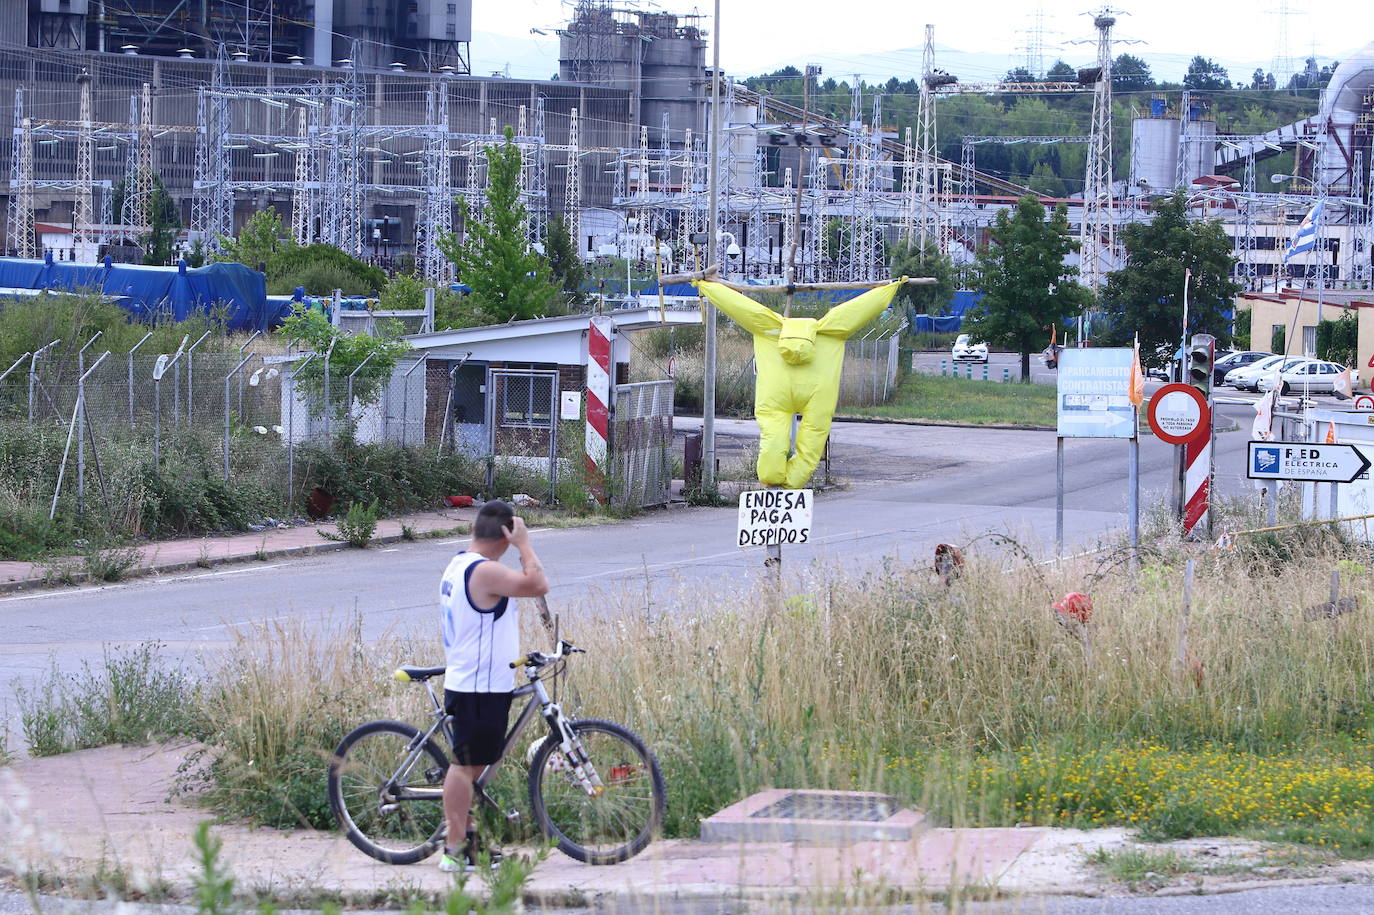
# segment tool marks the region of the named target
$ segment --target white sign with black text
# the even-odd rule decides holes
[[[737,543],[739,547],[765,546],[780,544],[804,544],[810,542],[812,519],[813,490],[807,489],[795,490],[779,489],[743,491],[739,497]]]

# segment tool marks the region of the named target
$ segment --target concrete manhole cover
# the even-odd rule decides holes
[[[702,840],[710,842],[809,842],[837,844],[868,840],[909,841],[924,827],[924,816],[918,811],[902,808],[896,799],[879,793],[773,789],[755,794],[702,821]]]

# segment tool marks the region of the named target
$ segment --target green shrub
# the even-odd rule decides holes
[[[378,519],[378,503],[375,499],[368,505],[355,501],[349,508],[345,516],[338,522],[339,538],[357,548],[366,548],[374,535]]]
[[[336,289],[342,290],[345,295],[372,295],[386,286],[386,275],[382,270],[350,256],[335,246],[324,244],[314,244],[306,246],[287,248],[275,254],[268,264],[267,279],[270,293],[289,294],[298,286],[304,286],[307,293],[314,295],[329,295]]]
[[[83,661],[80,673],[63,674],[55,662],[37,690],[18,689],[21,724],[31,755],[42,756],[117,743],[138,744],[175,736],[194,736],[199,733],[195,708],[198,686],[186,671],[169,664],[161,655],[164,644],[149,641],[131,649],[107,650],[99,667]]]

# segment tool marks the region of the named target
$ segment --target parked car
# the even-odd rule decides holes
[[[1241,351],[1228,353],[1218,358],[1214,365],[1213,385],[1220,385],[1224,383],[1225,375],[1231,370],[1249,365],[1274,355],[1270,353],[1257,351]]]
[[[955,362],[967,361],[987,363],[989,356],[987,343],[973,343],[969,334],[959,334],[952,347],[951,356]]]
[[[1225,383],[1241,390],[1258,391],[1258,383],[1261,378],[1280,372],[1288,371],[1297,366],[1312,361],[1307,357],[1273,356],[1230,371],[1225,375]]]
[[[1277,384],[1281,394],[1333,393],[1335,379],[1346,370],[1344,366],[1330,362],[1311,360],[1288,368],[1276,375],[1273,371],[1257,380],[1257,389],[1262,392],[1267,392]]]

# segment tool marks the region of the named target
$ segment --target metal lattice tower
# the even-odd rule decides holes
[[[820,161],[820,151],[812,148],[809,152],[806,183],[813,191],[808,197],[807,225],[810,229],[809,237],[802,239],[811,252],[810,262],[812,266],[809,279],[813,281],[821,281],[826,278],[822,268],[824,261],[824,246],[825,226],[821,203],[824,194],[825,182]]]
[[[747,239],[741,248],[747,250],[751,249],[756,253],[766,250],[767,222],[762,191],[765,183],[766,165],[766,150],[757,148],[753,157],[752,184],[749,205]],[[769,261],[756,257],[747,265],[756,277],[768,272]]]
[[[580,201],[581,197],[580,134],[579,113],[577,108],[571,108],[569,116],[569,132],[566,159],[565,194],[565,217],[570,235],[577,250],[581,251],[581,212]]]
[[[1094,15],[1094,26],[1098,30],[1097,59],[1099,74],[1094,89],[1094,97],[1083,199],[1080,258],[1082,283],[1092,290],[1103,283],[1115,247],[1114,215],[1113,210],[1111,79],[1112,54],[1111,47],[1111,31],[1116,21],[1112,11],[1105,7]]]
[[[908,246],[912,244],[915,231],[915,224],[917,205],[917,171],[912,142],[912,128],[906,127],[904,135],[904,154],[901,166],[902,178],[901,190],[902,198],[901,238]]]
[[[309,109],[302,107],[297,110],[297,129],[298,143],[295,151],[294,172],[295,185],[292,197],[292,236],[299,245],[306,245],[311,242],[312,214],[310,187],[314,150],[309,122]]]
[[[124,194],[120,217],[120,221],[126,232],[141,235],[147,233],[146,218],[146,195],[141,166],[142,161],[141,148],[142,132],[140,126],[138,95],[131,95],[129,102],[129,133],[124,174]]]
[[[534,117],[533,137],[534,145],[531,156],[530,201],[528,208],[530,216],[530,241],[543,244],[547,229],[548,201],[546,136],[545,97],[539,94],[536,98]]]
[[[423,235],[417,232],[417,255],[423,274],[429,281],[437,283],[448,282],[452,275],[452,265],[439,247],[440,237],[452,231],[452,165],[448,139],[450,130],[448,97],[450,88],[444,79],[431,85],[427,102],[427,121],[433,128],[426,137],[425,173],[427,178],[428,192],[425,201],[425,222]]]
[[[197,110],[197,138],[194,189],[190,230],[201,238],[208,253],[220,250],[221,239],[233,235],[233,194],[229,184],[231,172],[228,145],[229,119],[229,99],[223,92],[227,87],[227,61],[224,48],[221,44],[217,50],[209,88],[198,89]]]
[[[936,96],[931,85],[934,70],[933,25],[928,23],[925,27],[925,43],[922,56],[922,69],[919,90],[917,131],[918,199],[916,219],[919,244],[923,250],[928,240],[939,233],[936,226],[935,167],[937,152]]]
[[[672,184],[672,176],[673,160],[670,139],[670,118],[668,112],[664,111],[661,117],[657,177],[658,195],[660,199],[666,196]],[[671,236],[673,228],[671,216],[667,210],[661,207],[655,209],[653,226],[655,235],[655,247],[658,247],[657,235]]]
[[[1371,211],[1370,181],[1366,178],[1364,150],[1356,150],[1354,154],[1354,167],[1352,171],[1351,197],[1358,203],[1346,209],[1350,214],[1352,243],[1348,245],[1346,276],[1356,288],[1369,289],[1371,282],[1371,246],[1374,242],[1374,215]]]
[[[32,258],[36,256],[35,245],[36,240],[33,228],[33,147],[32,124],[29,118],[24,116],[23,89],[18,87],[15,96],[13,145],[8,216],[8,242],[19,257]]]
[[[1176,158],[1176,171],[1175,188],[1182,187],[1189,182],[1189,156],[1191,139],[1192,107],[1190,90],[1184,89],[1181,96],[1179,118],[1178,148]]]
[[[79,117],[76,165],[76,183],[73,218],[73,248],[84,254],[86,245],[92,241],[93,205],[93,158],[91,76],[84,72],[78,77],[79,97]]]

